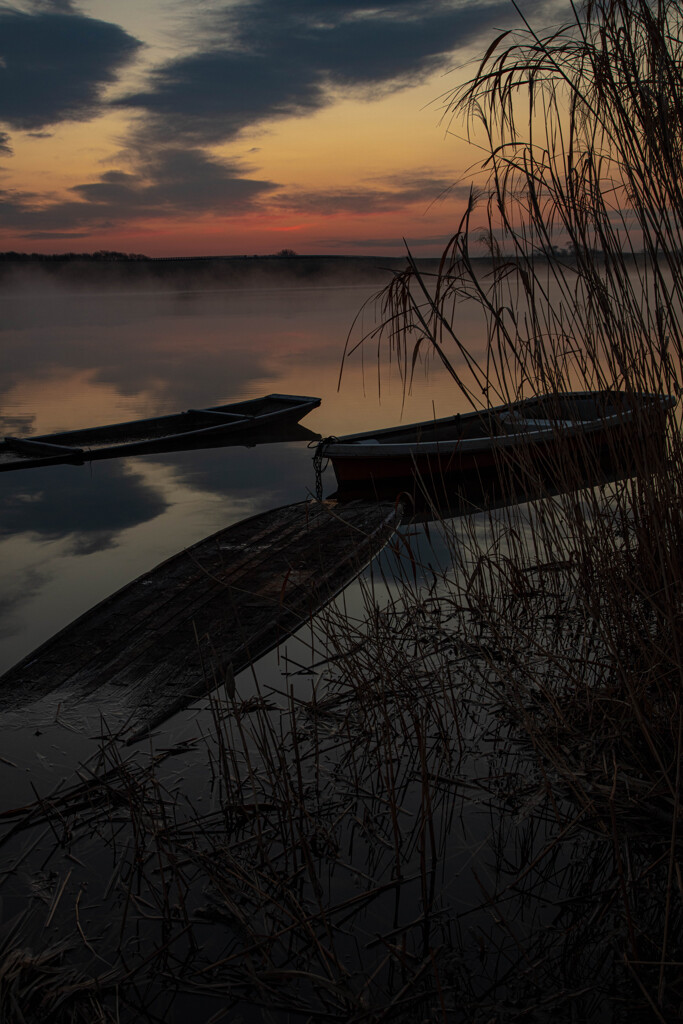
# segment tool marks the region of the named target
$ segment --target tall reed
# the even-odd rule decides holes
[[[4,817],[9,886],[24,869],[40,879],[56,851],[69,857],[68,868],[46,878],[53,896],[38,906],[32,934],[22,924],[4,938],[0,1015],[21,1022],[23,1005],[54,1020],[161,1020],[185,999],[197,1018],[364,1022],[663,1021],[680,1018],[683,1004],[683,894],[680,791],[683,702],[681,567],[683,544],[683,459],[677,421],[671,421],[664,449],[644,432],[626,455],[638,472],[613,484],[586,485],[593,469],[589,448],[545,468],[558,490],[520,502],[520,489],[541,477],[534,462],[501,466],[516,503],[455,517],[407,527],[363,583],[354,611],[340,598],[311,624],[305,665],[283,650],[281,684],[215,696],[198,735],[180,747],[124,757],[113,739],[77,785]],[[408,384],[417,357],[431,350],[473,406],[577,387],[677,392],[681,385],[680,167],[683,94],[678,5],[606,0],[579,8],[572,26],[542,38],[530,30],[495,40],[470,83],[454,96],[447,116],[465,113],[489,142],[478,208],[473,199],[432,280],[411,261],[384,296],[384,323],[374,338],[398,355]],[[488,326],[484,356],[476,356],[457,338],[458,302],[478,301]],[[475,260],[477,208],[485,215],[486,260]],[[54,837],[54,852],[41,847],[39,829]]]
[[[637,405],[642,393],[681,394],[683,382],[683,176],[683,10],[668,0],[584,0],[563,29],[539,35],[529,23],[492,41],[471,79],[448,98],[444,117],[464,118],[471,138],[485,149],[476,189],[433,277],[423,274],[413,258],[382,294],[380,325],[360,343],[376,342],[399,361],[407,387],[424,352],[440,360],[473,409],[546,393],[618,389]],[[547,469],[561,482],[561,492],[516,512],[499,513],[491,533],[471,532],[466,552],[460,547],[450,588],[453,603],[463,610],[457,628],[471,641],[484,638],[496,655],[486,669],[508,712],[521,724],[558,800],[568,794],[611,841],[625,929],[617,945],[654,1015],[667,1012],[667,988],[682,964],[671,958],[671,942],[682,915],[680,778],[683,729],[683,453],[678,414],[665,424],[663,416],[639,434],[613,440],[615,462],[630,463],[634,476],[620,486],[582,489],[588,448],[551,457]],[[661,927],[647,934],[633,909],[643,894],[629,864],[629,842],[647,831],[667,866]],[[487,333],[482,355],[469,350],[458,336],[458,306],[465,301],[478,304]],[[535,466],[507,467],[517,483],[509,501],[520,498],[519,481],[534,479]]]

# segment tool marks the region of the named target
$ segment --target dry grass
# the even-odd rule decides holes
[[[124,756],[114,737],[74,785],[7,816],[5,892],[22,891],[22,872],[31,871],[34,913],[6,937],[0,999],[2,1020],[21,1021],[22,1005],[53,1020],[168,1020],[173,1007],[200,1020],[391,1022],[640,1021],[680,1019],[683,1003],[680,769],[683,732],[681,553],[683,546],[683,455],[677,420],[628,442],[635,475],[614,484],[586,486],[587,449],[553,467],[559,493],[406,530],[366,578],[352,610],[340,599],[312,624],[306,665],[284,661],[280,686],[215,696],[201,733],[178,750]],[[385,324],[375,339],[399,358],[407,379],[422,352],[436,353],[475,407],[550,390],[617,386],[630,394],[680,391],[682,383],[680,134],[683,130],[679,6],[620,0],[582,7],[575,25],[548,38],[498,39],[452,108],[480,120],[490,140],[482,208],[487,216],[488,263],[471,257],[474,205],[447,249],[437,280],[424,281],[412,262],[384,296]],[[479,302],[488,320],[488,343],[483,359],[464,351],[457,338],[457,305],[466,298]],[[528,482],[535,467],[501,466]],[[665,430],[665,449],[652,439]]]
[[[568,601],[565,560],[538,549],[534,562],[518,562],[548,509],[541,503],[429,525],[428,533],[409,528],[364,583],[362,605],[353,612],[340,600],[316,622],[306,665],[284,662],[280,691],[260,685],[245,698],[215,695],[202,737],[152,756],[125,754],[113,736],[76,785],[15,812],[5,851],[22,850],[46,823],[52,835],[16,861],[4,891],[27,869],[46,884],[34,900],[34,916],[9,938],[7,981],[0,979],[0,1004],[8,1022],[24,1002],[57,1021],[86,1019],[96,1005],[101,1020],[164,1020],[190,1006],[197,1019],[346,1021],[633,1020],[670,1015],[680,1002],[681,922],[676,855],[670,877],[672,806],[666,775],[654,776],[652,755],[615,697],[601,685],[606,658],[599,634],[586,631],[579,565],[575,592]],[[589,730],[576,715],[577,699],[564,688],[567,663],[589,697],[600,729]]]
[[[413,261],[381,297],[381,325],[360,343],[376,342],[401,365],[407,387],[423,353],[441,360],[474,408],[549,392],[617,388],[637,402],[638,394],[683,392],[682,246],[683,36],[680,4],[642,0],[590,0],[575,10],[575,22],[543,38],[527,26],[517,37],[506,34],[492,43],[471,81],[450,98],[446,117],[461,116],[486,139],[483,186],[470,204],[433,280],[421,275]],[[577,491],[591,453],[585,448],[543,468],[554,473],[565,493],[541,502],[521,525],[517,513],[499,513],[488,536],[471,532],[465,558],[460,537],[453,553],[459,569],[447,586],[453,605],[467,610],[454,632],[461,637],[478,633],[495,654],[487,668],[489,684],[495,680],[505,712],[521,726],[557,800],[567,794],[596,830],[610,838],[626,931],[619,949],[652,1013],[680,1012],[678,988],[667,1005],[667,986],[680,965],[670,948],[681,918],[680,772],[683,723],[683,611],[681,572],[683,544],[683,455],[678,417],[646,428],[637,440],[614,438],[614,462],[632,458],[635,477],[617,488]],[[661,884],[661,926],[642,930],[633,908],[644,896],[630,859],[630,843],[647,836],[667,873]],[[484,354],[478,358],[458,339],[458,305],[476,302],[488,327]],[[531,479],[534,465],[503,467],[521,479]],[[473,240],[484,239],[488,260],[474,258]],[[666,433],[664,451],[656,439]]]

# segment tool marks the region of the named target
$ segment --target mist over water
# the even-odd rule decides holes
[[[432,363],[427,374],[419,368],[412,389],[406,394],[396,368],[383,365],[380,394],[373,347],[347,360],[339,388],[341,355],[355,319],[354,339],[374,325],[373,304],[361,309],[383,283],[375,275],[366,279],[345,276],[312,286],[261,274],[249,286],[210,288],[202,275],[182,288],[117,281],[115,287],[95,289],[63,284],[38,272],[24,271],[0,288],[0,431],[29,435],[163,414],[278,392],[321,397],[322,405],[302,422],[313,431],[335,435],[458,412],[458,398],[448,377]],[[305,498],[314,487],[311,453],[303,442],[147,456],[75,466],[60,466],[0,474],[0,671],[6,669],[93,604],[170,555],[222,527],[263,510]],[[325,477],[326,494],[335,489],[331,469]],[[470,338],[475,345],[479,327],[473,320]]]
[[[399,261],[332,259],[303,258],[235,261],[154,261],[150,263],[2,265],[0,277],[0,433],[31,435],[134,419],[261,396],[273,392],[320,397],[322,404],[301,422],[326,437],[449,415],[469,408],[458,387],[435,358],[418,362],[409,388],[383,342],[367,341],[342,363],[345,347],[373,331],[383,314],[377,298]],[[316,486],[307,442],[238,447],[152,456],[0,474],[0,672],[5,670],[86,609],[157,563],[220,528],[258,512],[305,498]],[[484,349],[485,323],[473,302],[460,302],[453,320],[461,344],[477,357]],[[331,468],[324,477],[325,494],[335,489]]]

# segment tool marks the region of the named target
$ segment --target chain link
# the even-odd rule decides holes
[[[315,477],[315,496],[317,501],[322,501],[323,492],[322,475],[328,464],[327,460],[323,467],[323,462],[326,458],[326,446],[337,441],[335,436],[320,438],[317,442],[312,442],[308,445],[312,448],[315,443],[315,449],[313,457],[313,462]]]

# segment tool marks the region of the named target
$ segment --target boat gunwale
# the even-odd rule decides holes
[[[255,435],[275,421],[297,415],[298,420],[321,404],[321,399],[316,397],[273,393],[268,395],[233,403],[197,408],[178,413],[101,425],[96,427],[62,431],[16,439],[43,444],[57,443],[73,437],[73,450],[33,456],[29,452],[23,457],[0,441],[0,454],[8,453],[19,457],[0,463],[0,471],[38,467],[54,464],[80,464],[109,455],[124,457],[146,449],[171,445],[179,441],[192,441],[210,437],[251,432]],[[146,424],[179,424],[206,411],[212,413],[236,409],[244,411],[236,412],[233,419],[194,428],[130,440],[114,438],[100,442],[102,447],[91,447],[98,443],[95,439],[96,435],[128,428],[144,429]],[[279,399],[283,405],[268,412],[250,414],[246,410]],[[93,438],[89,444],[87,440],[77,440],[82,434]]]
[[[527,423],[509,423],[507,433],[487,434],[472,438],[462,437],[423,441],[413,440],[382,442],[382,437],[405,431],[428,430],[436,426],[443,428],[449,424],[458,425],[491,416],[518,412],[549,395],[530,398],[519,402],[437,419],[408,424],[403,428],[392,427],[342,436],[324,443],[324,455],[332,460],[349,458],[358,459],[397,458],[401,456],[426,456],[453,453],[473,453],[516,446],[521,442],[526,444],[567,439],[624,425],[633,419],[635,409],[633,405],[609,413],[575,421],[569,424],[564,419],[553,422],[549,417],[547,425],[537,426],[531,418]],[[636,397],[658,406],[664,413],[677,404],[676,396],[653,393],[639,393]],[[600,392],[579,391],[563,393],[559,398],[572,400],[595,399],[599,396],[619,396],[629,399],[627,392],[607,391]]]
[[[257,415],[259,420],[275,415],[280,415],[284,412],[294,412],[300,406],[306,406],[313,402],[317,404],[313,408],[320,404],[321,399],[310,396],[293,396],[276,393],[236,402],[203,407],[196,407],[185,411],[106,424],[90,428],[86,427],[48,433],[40,435],[28,435],[26,439],[31,441],[48,442],[48,438],[56,438],[97,432],[130,427],[142,427],[146,424],[154,424],[169,423],[194,416],[203,412],[222,412],[248,406],[254,407],[269,400],[285,400],[285,408],[268,413]],[[253,422],[253,415],[245,413],[235,413],[242,416],[246,424]],[[216,426],[226,428],[237,424],[220,423],[207,428],[198,428],[199,430],[212,429]],[[157,440],[175,435],[161,435]],[[181,431],[182,434],[187,434],[195,431]]]

